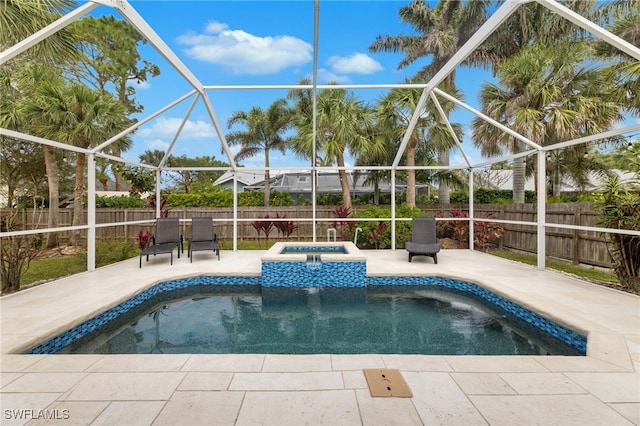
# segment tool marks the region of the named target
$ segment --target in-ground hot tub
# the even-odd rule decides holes
[[[352,242],[277,242],[262,257],[262,287],[366,287],[366,258]]]

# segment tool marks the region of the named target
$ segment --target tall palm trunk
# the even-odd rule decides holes
[[[84,184],[84,172],[86,160],[85,154],[81,153],[77,153],[76,156],[75,181],[74,188],[74,201],[72,226],[79,226],[83,225],[84,212],[83,208]],[[73,246],[75,245],[79,245],[81,230],[73,230],[69,244]]]
[[[513,201],[516,203],[525,203],[525,189],[526,167],[526,158],[522,157],[514,160],[513,167]],[[523,149],[523,143],[518,141],[516,147],[517,152],[521,152]]]
[[[338,171],[342,192],[342,205],[350,209],[352,206],[349,184],[348,180],[348,176],[346,172],[343,168],[345,164],[343,155],[337,155],[336,158],[338,167],[342,167]]]
[[[450,194],[451,190],[449,184],[440,180],[438,192],[438,196],[439,204],[450,204]],[[444,166],[448,166],[450,157],[449,150],[442,150],[438,155],[438,164]]]
[[[265,168],[266,166],[265,172],[264,195],[264,206],[269,208],[270,204],[270,172],[269,168],[270,166],[269,153],[269,149],[265,147]]]
[[[406,163],[408,167],[407,173],[406,190],[406,205],[409,207],[416,207],[416,184],[415,161],[416,147],[417,141],[412,141],[409,145],[406,152]]]
[[[46,173],[48,181],[49,201],[49,210],[47,227],[51,228],[56,228],[58,225],[59,213],[59,173],[53,146],[43,145],[44,156]],[[48,248],[52,248],[58,246],[58,242],[57,233],[53,232],[47,233],[46,246]]]
[[[115,186],[115,191],[125,191],[124,181],[122,176],[122,172],[116,167],[112,167],[112,172],[114,176]],[[112,154],[117,157],[121,157],[121,151],[119,147],[113,146],[112,149]]]

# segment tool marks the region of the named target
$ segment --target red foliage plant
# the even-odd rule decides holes
[[[290,236],[298,227],[293,221],[276,221],[272,222],[280,234],[287,240]],[[281,216],[276,213],[276,219],[282,219],[286,218],[286,215]]]
[[[274,225],[273,221],[269,220],[257,220],[250,223],[253,227],[258,233],[259,236],[261,232],[265,234],[265,239],[268,239],[269,235],[273,229]],[[268,214],[264,216],[258,216],[259,219],[270,219]]]
[[[151,237],[151,234],[149,230],[146,230],[143,234],[143,231],[139,231],[138,236],[138,247],[142,250],[147,247],[148,244]]]
[[[351,215],[352,211],[350,207],[342,206],[336,206],[332,211],[333,216],[338,219],[342,218],[346,218]],[[346,221],[341,221],[335,220],[331,222],[331,226],[337,229],[341,238],[344,238],[344,227],[349,225],[350,223]]]

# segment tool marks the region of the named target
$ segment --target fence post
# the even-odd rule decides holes
[[[573,252],[572,265],[579,265],[580,261],[580,229],[575,229],[573,233]],[[581,211],[582,207],[578,206],[574,213],[574,225],[579,226],[581,222]]]

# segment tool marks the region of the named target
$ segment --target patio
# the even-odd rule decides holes
[[[28,424],[52,424],[41,416],[57,416],[60,424],[452,424],[552,424],[611,425],[640,424],[640,298],[555,273],[468,250],[442,250],[436,266],[430,259],[418,258],[408,264],[406,251],[366,251],[368,275],[440,275],[475,282],[553,320],[588,335],[587,357],[531,356],[302,355],[17,355],[46,336],[53,336],[162,280],[203,274],[260,275],[260,251],[222,251],[220,263],[213,253],[199,253],[192,264],[185,255],[170,265],[165,255],[153,258],[139,269],[136,258],[90,272],[72,276],[1,298],[1,396],[3,424],[23,424],[40,415],[40,420]],[[371,398],[367,387],[362,368],[399,368],[414,394],[413,398]]]

